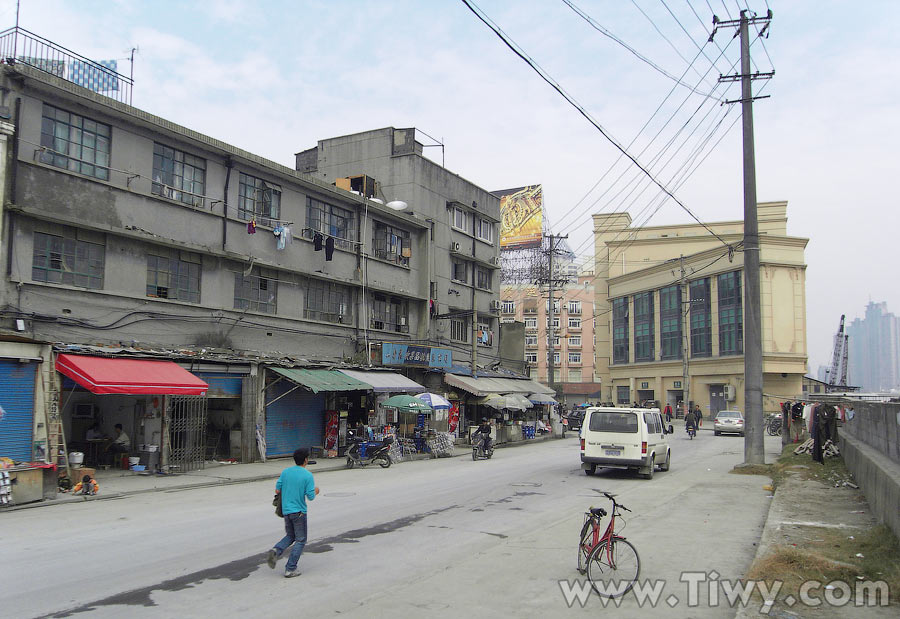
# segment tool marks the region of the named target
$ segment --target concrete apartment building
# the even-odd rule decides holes
[[[888,312],[887,304],[870,302],[866,307],[864,318],[856,318],[846,327],[849,338],[849,382],[860,387],[863,392],[883,392],[900,389],[900,320],[892,313]]]
[[[684,395],[682,355],[687,334],[689,358],[690,401],[701,405],[705,415],[727,408],[743,409],[743,255],[740,250],[729,252],[722,241],[736,247],[743,237],[743,221],[716,222],[708,224],[721,241],[699,224],[632,228],[628,213],[594,214],[596,281],[597,371],[604,385],[604,398],[622,404],[645,400],[658,401],[661,406],[678,403]],[[804,250],[809,240],[787,235],[787,202],[759,203],[764,390],[766,412],[778,411],[779,398],[800,397],[807,360]],[[689,301],[681,286],[681,257],[684,262]]]
[[[549,300],[542,297],[538,287],[526,285],[507,285],[501,289],[501,318],[525,323],[525,360],[529,367],[532,379],[557,386],[557,400],[567,406],[587,401],[596,402],[600,397],[600,380],[595,371],[594,332],[594,276],[592,268],[583,270],[555,294],[553,323],[549,325]],[[548,354],[548,332],[551,328],[553,332],[554,375],[552,383],[549,379]]]
[[[54,441],[44,423],[46,411],[61,414],[68,439],[84,436],[89,420],[101,420],[108,434],[114,422],[122,422],[134,445],[184,440],[159,451],[180,456],[183,468],[202,466],[206,431],[223,431],[223,453],[245,461],[290,453],[298,444],[323,446],[327,410],[363,415],[391,392],[424,391],[410,376],[436,387],[442,374],[429,372],[429,351],[451,364],[447,349],[433,349],[434,342],[452,343],[453,363],[468,364],[475,353],[481,366],[497,358],[498,246],[495,237],[500,205],[495,197],[421,157],[414,129],[371,131],[372,142],[387,149],[385,167],[336,166],[311,173],[297,171],[155,116],[66,79],[66,73],[39,59],[11,55],[0,68],[0,170],[4,191],[0,214],[0,379],[6,389],[4,430],[16,425],[0,446],[18,459],[38,459]],[[179,396],[129,395],[97,395],[61,371],[58,357],[68,353],[82,361],[86,353],[118,364],[121,356],[170,363],[204,382],[202,402]],[[336,371],[382,364],[382,344],[419,346],[415,363],[381,372],[361,371],[353,379]],[[347,137],[319,144],[333,165]],[[357,173],[377,179],[372,191],[356,189]],[[390,208],[376,194],[408,202],[407,211]],[[104,79],[126,84],[124,76],[104,74]],[[290,373],[301,366],[313,374]],[[66,49],[54,50],[66,62]]]

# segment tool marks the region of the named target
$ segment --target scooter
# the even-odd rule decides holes
[[[484,434],[479,432],[473,435],[473,447],[472,458],[474,462],[480,459],[490,459],[493,454],[493,442],[485,451],[484,444]]]
[[[389,452],[390,446],[393,442],[393,438],[389,436],[384,438],[381,445],[368,444],[362,456],[361,444],[365,442],[362,438],[357,438],[351,433],[350,439],[352,443],[347,452],[347,458],[346,465],[349,470],[357,466],[364,467],[374,463],[378,464],[383,468],[387,468],[391,466],[392,462]]]
[[[696,436],[696,428],[692,426],[690,426],[686,428],[686,430],[691,440]]]

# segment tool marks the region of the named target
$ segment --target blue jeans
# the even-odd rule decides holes
[[[286,534],[274,547],[277,551],[279,557],[293,544],[289,558],[285,568],[288,572],[296,569],[307,540],[307,514],[302,512],[298,512],[284,515],[285,532]]]

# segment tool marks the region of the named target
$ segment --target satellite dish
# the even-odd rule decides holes
[[[370,198],[370,200],[379,204],[384,204],[384,202],[382,199],[378,198]]]
[[[402,211],[408,208],[408,204],[403,201],[396,200],[387,203],[386,205],[387,207],[397,211]]]

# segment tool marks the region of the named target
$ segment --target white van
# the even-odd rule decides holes
[[[580,443],[582,467],[587,475],[592,475],[600,467],[627,469],[639,472],[646,479],[652,479],[656,465],[662,471],[669,471],[671,455],[667,436],[673,432],[672,426],[665,427],[659,409],[622,408],[610,407],[590,407],[586,411],[580,434]]]

